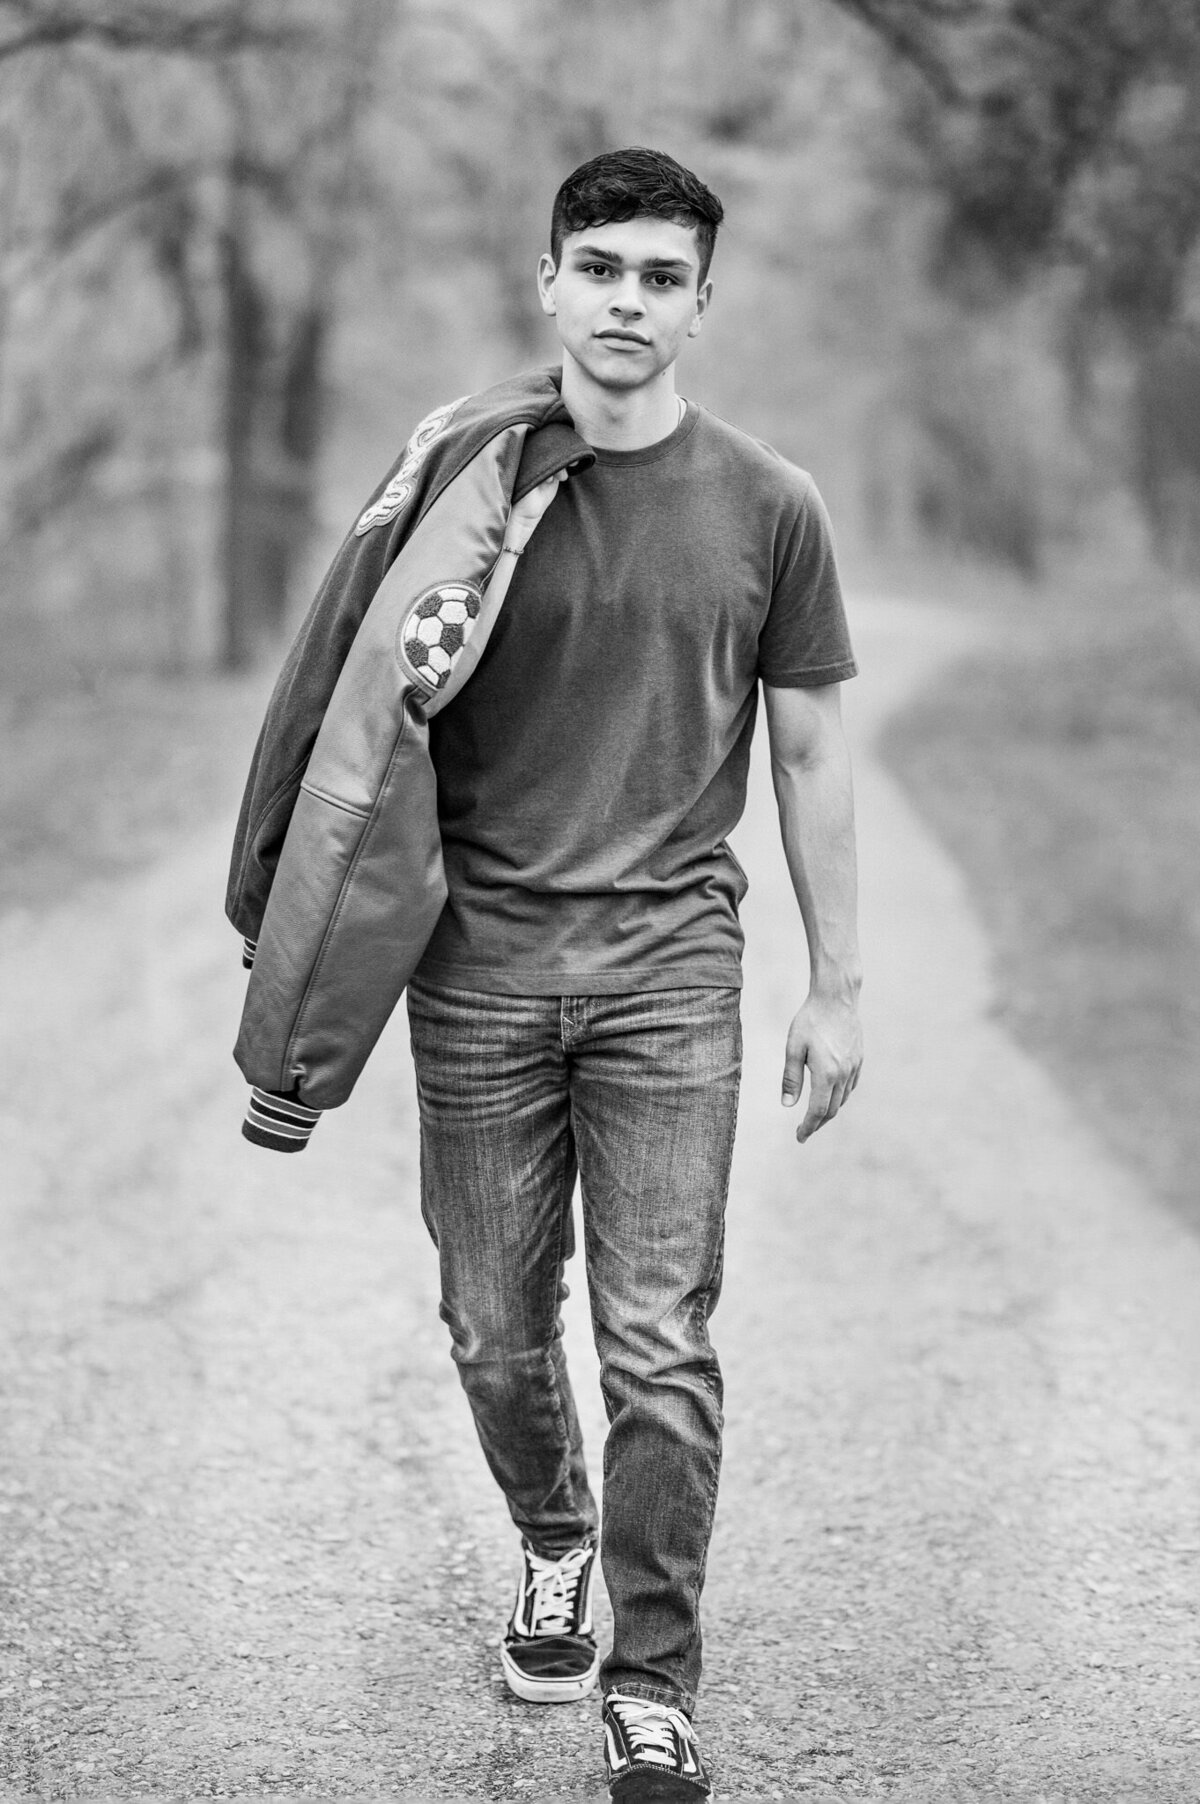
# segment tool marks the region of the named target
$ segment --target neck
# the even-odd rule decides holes
[[[679,422],[679,406],[674,383],[674,367],[668,368],[646,386],[633,390],[611,390],[596,384],[566,352],[563,357],[562,398],[582,439],[597,449],[634,450],[656,443],[670,435]]]

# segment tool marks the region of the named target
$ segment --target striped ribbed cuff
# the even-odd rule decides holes
[[[290,1096],[265,1090],[254,1086],[242,1129],[243,1136],[255,1144],[271,1150],[294,1152],[304,1150],[322,1111],[308,1107]]]
[[[242,964],[245,969],[252,969],[257,948],[257,940],[246,936],[243,941],[242,958]]]

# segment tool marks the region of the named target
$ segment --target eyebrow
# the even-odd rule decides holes
[[[572,256],[585,257],[591,260],[600,260],[616,265],[623,265],[624,260],[620,256],[600,247],[584,244],[572,248]],[[646,270],[686,270],[693,267],[691,260],[684,258],[649,258],[634,266]]]

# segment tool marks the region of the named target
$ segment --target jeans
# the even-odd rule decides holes
[[[420,1107],[422,1211],[440,1255],[443,1317],[484,1452],[517,1526],[535,1552],[552,1558],[597,1535],[598,1520],[561,1339],[564,1263],[573,1250],[571,1204],[577,1174],[581,1179],[586,1267],[609,1431],[605,1445],[601,1559],[614,1617],[614,1646],[601,1671],[601,1685],[692,1711],[702,1662],[699,1607],[720,1468],[722,1383],[707,1324],[720,1292],[725,1212],[741,1063],[739,992],[732,988],[553,997],[491,995],[416,981],[407,992]]]

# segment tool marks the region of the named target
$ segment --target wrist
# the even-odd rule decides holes
[[[814,960],[811,965],[809,991],[810,997],[855,1007],[861,990],[863,978],[861,963],[855,958],[834,963]]]

